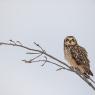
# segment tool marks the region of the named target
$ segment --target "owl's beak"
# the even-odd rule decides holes
[[[69,42],[71,43],[73,41],[70,40]]]

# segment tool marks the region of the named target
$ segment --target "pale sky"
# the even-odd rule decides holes
[[[76,37],[78,40],[79,44],[86,48],[90,61],[91,69],[94,74],[95,75],[95,44],[93,44],[95,40],[95,0],[0,0],[0,41],[8,42],[10,39],[17,40],[21,41],[24,45],[31,47],[31,48],[34,47],[33,42],[37,42],[38,43],[50,54],[65,62],[63,51],[63,42],[64,38],[68,35],[72,35]],[[76,75],[73,73],[66,71],[62,70],[58,72],[56,72],[57,67],[51,64],[47,64],[43,67],[41,67],[41,63],[26,64],[20,60],[24,59],[28,59],[32,57],[33,56],[26,55],[27,50],[15,47],[4,46],[0,46],[0,51],[0,95],[95,95],[95,91],[94,91],[82,80]],[[95,76],[91,78],[95,80]]]

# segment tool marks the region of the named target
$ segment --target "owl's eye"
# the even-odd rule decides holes
[[[72,43],[73,42],[76,40],[72,39]]]
[[[66,41],[69,41],[69,39],[66,39]]]

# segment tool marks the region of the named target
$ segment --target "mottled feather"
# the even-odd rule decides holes
[[[89,65],[89,61],[87,57],[87,53],[85,49],[77,45],[74,46],[70,48],[70,49],[72,56],[75,60],[78,65],[84,64],[85,66],[85,63],[88,67]]]
[[[90,65],[89,62],[90,64],[88,57],[87,50],[86,52],[85,48],[82,47],[78,44],[76,39],[74,38],[76,37],[71,36],[67,36],[64,40],[64,51],[65,57],[68,62],[69,64],[70,62],[70,65],[74,68],[78,68],[81,73],[86,77],[89,78],[89,75],[92,75],[93,77],[93,74],[90,69]]]

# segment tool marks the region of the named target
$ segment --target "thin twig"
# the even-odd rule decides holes
[[[44,66],[47,61],[47,57],[45,55],[44,57],[45,59],[43,64],[40,66]]]
[[[20,41],[17,41],[18,44],[23,45]]]
[[[40,57],[43,53],[40,54],[29,61],[32,61]]]
[[[33,61],[34,60],[38,58],[42,55],[42,53],[37,56],[33,58],[28,61],[26,60],[21,60],[24,61],[26,63],[32,63]]]
[[[37,61],[32,61],[32,63],[37,62],[45,62],[50,63],[59,67],[65,70],[73,72],[75,71],[72,71],[72,70],[62,66],[54,62],[47,60],[35,60]]]
[[[45,51],[40,45],[35,42],[33,43],[38,47],[44,52],[45,52]]]

